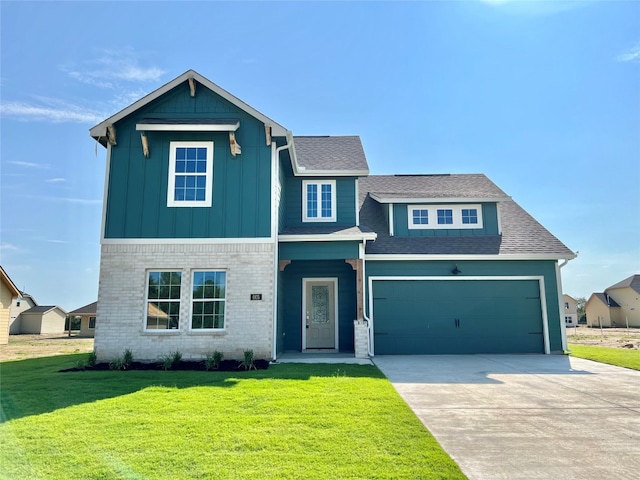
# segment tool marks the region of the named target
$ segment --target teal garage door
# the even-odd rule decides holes
[[[486,353],[544,353],[543,325],[539,283],[535,280],[374,280],[373,285],[373,313],[374,351],[376,355],[395,354],[463,354]]]

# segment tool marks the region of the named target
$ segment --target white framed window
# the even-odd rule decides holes
[[[170,142],[167,201],[167,207],[210,207],[212,203],[213,157],[213,142],[197,142]]]
[[[193,272],[192,279],[191,308],[191,330],[220,330],[225,328],[226,284],[226,271],[210,270],[202,271],[198,270]]]
[[[408,205],[408,229],[467,229],[482,228],[482,209],[481,205]]]
[[[303,207],[302,218],[303,222],[332,222],[336,221],[336,185],[335,180],[311,181],[307,180],[302,182],[302,191]]]
[[[145,330],[174,330],[179,328],[180,324],[179,319],[180,315],[181,287],[182,273],[179,271],[168,271],[148,271],[147,274]]]

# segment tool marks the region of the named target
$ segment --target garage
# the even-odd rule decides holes
[[[533,278],[510,278],[500,277],[493,279],[476,278],[442,279],[410,279],[379,277],[370,279],[372,288],[371,317],[373,321],[375,355],[406,354],[463,354],[486,353],[544,353],[546,332],[545,319],[543,315],[544,300],[541,296],[540,280]]]

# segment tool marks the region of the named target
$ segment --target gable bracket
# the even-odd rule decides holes
[[[149,149],[147,136],[145,131],[141,132],[141,138],[143,154],[145,158],[149,158],[150,154]]]
[[[196,86],[195,79],[191,75],[188,79],[189,86],[190,90],[190,95],[191,97],[195,97],[196,90]]]
[[[235,133],[233,132],[229,132],[229,136],[231,153],[234,157],[237,155],[241,154],[241,147],[237,142],[235,138]]]
[[[109,124],[106,128],[107,139],[110,145],[112,145],[112,146],[117,144],[116,139],[116,133],[115,128],[113,124]]]
[[[271,145],[271,135],[272,129],[271,125],[267,124],[264,125],[265,129],[266,145],[269,146]]]

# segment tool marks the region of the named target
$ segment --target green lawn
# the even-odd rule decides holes
[[[599,362],[633,369],[640,370],[640,351],[638,350],[613,348],[596,346],[591,346],[575,344],[569,344],[570,354],[576,357],[592,360]]]
[[[269,370],[235,373],[167,371],[118,371],[57,373],[59,369],[73,366],[87,355],[68,355],[1,363],[0,478],[93,479],[184,479],[188,478],[211,479],[343,478],[356,479],[395,478],[456,479],[465,477],[397,394],[375,366],[286,364],[272,366]]]

